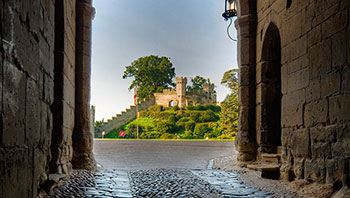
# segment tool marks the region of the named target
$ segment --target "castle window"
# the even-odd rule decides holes
[[[169,102],[169,107],[171,107],[175,106],[175,102],[173,100]]]

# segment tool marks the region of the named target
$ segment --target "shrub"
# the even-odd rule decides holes
[[[223,134],[217,137],[219,139],[232,139],[236,136],[229,134]]]
[[[203,136],[203,138],[208,138],[206,137],[210,138],[213,138],[214,137],[213,133],[205,133]]]
[[[161,139],[176,139],[177,137],[175,134],[165,133],[161,135],[160,138]]]
[[[155,118],[162,119],[166,120],[167,119],[171,116],[175,116],[176,115],[175,112],[169,111],[165,111],[158,113],[154,114],[153,118],[154,117]]]
[[[175,124],[177,121],[177,117],[174,115],[170,115],[168,118],[169,123]]]
[[[194,133],[191,131],[185,131],[183,137],[183,138],[188,139],[189,139],[193,138],[192,134]]]
[[[221,111],[221,107],[217,105],[207,104],[203,106],[205,107],[204,108],[207,110],[211,110],[215,112],[220,112]]]
[[[194,129],[196,124],[195,123],[193,120],[191,120],[185,123],[185,130],[188,131],[193,131]]]
[[[131,123],[128,127],[126,131],[125,137],[130,138],[136,138],[137,136],[137,125],[133,123]],[[139,127],[139,136],[142,132],[142,127]]]
[[[150,107],[149,106],[148,111],[153,112],[160,112],[164,110],[163,106],[159,105],[155,105]]]
[[[149,117],[149,112],[145,111],[140,111],[139,113],[140,117]]]
[[[156,125],[156,130],[158,131],[162,134],[167,133],[175,133],[177,130],[177,126],[175,124],[171,123],[168,121],[158,121]]]
[[[217,121],[219,120],[219,116],[218,116],[211,110],[207,110],[201,113],[199,118],[198,118],[200,122],[212,122]]]
[[[201,105],[198,104],[194,106],[188,106],[187,109],[190,110],[205,110],[205,107]]]
[[[199,138],[203,137],[203,135],[212,131],[212,129],[208,127],[208,123],[199,123],[198,125],[197,123],[194,129],[193,135],[197,137],[201,137]]]
[[[185,129],[185,123],[191,120],[189,119],[191,118],[185,117],[183,117],[177,121],[176,124],[179,128],[184,129]]]
[[[201,120],[199,119],[201,115],[201,112],[197,111],[189,111],[189,116],[193,121],[198,122]]]
[[[141,134],[140,137],[142,139],[156,139],[160,138],[160,133],[158,132],[145,132]]]

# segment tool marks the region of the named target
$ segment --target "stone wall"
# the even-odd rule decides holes
[[[239,31],[240,97],[240,124],[236,142],[240,154],[239,160],[244,161],[259,159],[259,153],[265,149],[263,146],[265,134],[270,132],[262,130],[266,127],[266,112],[264,112],[265,98],[273,97],[268,92],[271,88],[271,84],[260,82],[271,82],[271,76],[275,75],[280,72],[281,78],[280,87],[282,95],[281,102],[281,132],[282,160],[281,175],[283,179],[305,179],[318,182],[324,182],[334,185],[349,185],[350,135],[350,90],[349,85],[350,67],[350,1],[344,0],[321,1],[295,0],[287,7],[287,1],[279,0],[271,1],[240,1],[239,17],[236,23]],[[268,39],[272,34],[268,34],[270,26],[276,26],[280,38],[275,35]],[[270,64],[279,64],[280,70],[265,73]],[[273,45],[280,45],[281,50],[280,59],[273,59],[276,47]],[[280,43],[273,44],[273,40],[280,40]],[[264,47],[265,44],[270,45],[270,50]],[[251,91],[254,85],[255,90]]]
[[[90,170],[94,168],[94,161],[92,155],[92,143],[89,114],[85,116],[84,112],[89,112],[89,105],[90,99],[75,97],[81,95],[76,85],[80,84],[88,94],[82,94],[89,97],[90,87],[85,81],[90,81],[90,70],[85,69],[82,73],[77,72],[77,68],[90,68],[90,60],[91,36],[91,18],[93,11],[91,0],[64,1],[44,0],[13,1],[0,1],[0,104],[0,197],[37,197],[38,193],[42,195],[49,194],[54,184],[71,172],[72,168],[85,168]],[[73,167],[74,153],[89,155],[88,161],[79,161],[80,166]],[[73,139],[74,131],[78,127],[89,129],[82,134],[77,133],[80,137],[79,141]],[[76,107],[82,104],[86,105],[77,111]],[[77,61],[80,57],[84,57],[84,62]],[[73,145],[81,145],[84,149],[78,148]],[[80,119],[78,124],[76,117]],[[81,144],[82,140],[85,144]]]
[[[155,102],[157,105],[161,105],[165,107],[169,107],[171,101],[174,101],[174,105],[178,105],[177,94],[178,93],[174,90],[172,89],[170,90],[168,89],[164,89],[162,93],[154,93],[155,101]]]
[[[48,163],[50,159],[50,149],[52,125],[52,114],[50,108],[54,98],[54,28],[55,22],[54,3],[50,0],[36,1],[0,1],[0,8],[0,95],[0,197],[36,197],[38,193],[38,186],[43,184],[46,180],[48,176]]]
[[[103,125],[96,128],[95,131],[94,137],[99,138],[103,137],[102,136],[102,132],[105,131],[106,133],[107,134],[115,129],[116,129],[136,118],[136,106],[132,105],[129,109],[127,109],[120,114],[117,114],[116,117],[111,118],[113,119],[108,119]],[[155,101],[153,98],[141,102],[138,106],[138,111],[141,111],[146,110],[151,106],[155,105]]]

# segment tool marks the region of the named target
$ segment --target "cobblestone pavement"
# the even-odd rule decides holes
[[[83,176],[86,180],[70,178],[69,182],[65,182],[64,185],[59,187],[53,197],[85,197],[96,198],[119,197],[123,198],[134,197],[161,197],[168,198],[172,197],[215,198],[253,198],[272,197],[270,193],[260,191],[254,188],[245,185],[237,178],[237,174],[233,172],[228,172],[217,170],[199,170],[177,169],[150,169],[146,170],[132,170],[128,171],[120,170],[105,170],[102,172],[96,173],[93,179],[80,174],[75,176]],[[75,183],[80,181],[80,185]]]

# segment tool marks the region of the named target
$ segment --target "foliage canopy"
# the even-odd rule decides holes
[[[221,103],[221,108],[222,110],[220,116],[220,121],[222,124],[222,133],[225,135],[230,136],[234,136],[237,132],[238,118],[239,114],[238,97],[238,71],[237,69],[233,69],[224,73],[221,83],[231,89],[232,93],[226,96],[225,100]]]
[[[176,85],[173,83],[173,79],[175,76],[175,69],[170,61],[168,57],[161,57],[153,55],[142,57],[132,62],[131,65],[127,66],[125,72],[124,70],[123,79],[125,79],[130,77],[134,77],[134,79],[129,87],[129,91],[135,87],[136,87],[139,100],[146,98],[156,92],[160,92],[164,89],[167,89]]]

